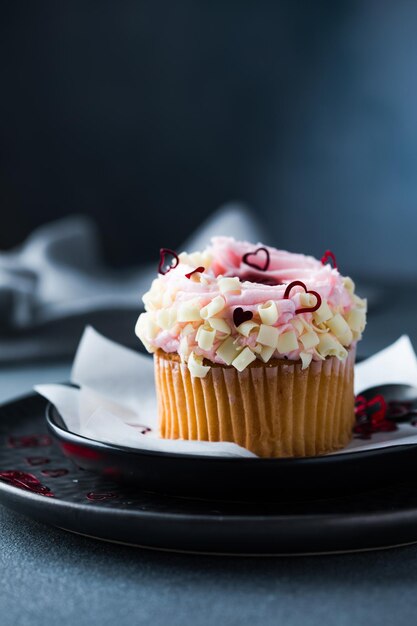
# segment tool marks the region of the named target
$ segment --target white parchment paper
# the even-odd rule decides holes
[[[71,377],[72,382],[79,385],[79,389],[57,384],[37,385],[35,390],[55,405],[70,431],[95,440],[141,449],[193,454],[220,456],[255,457],[253,453],[233,443],[217,442],[203,442],[163,439],[157,435],[157,407],[154,383],[152,358],[126,348],[103,337],[91,327],[87,327],[81,340],[73,365]],[[403,383],[417,386],[417,359],[408,336],[402,336],[393,344],[355,367],[355,394],[359,393],[367,388],[386,383]],[[417,443],[417,429],[409,424],[401,424],[395,432],[373,434],[370,440],[355,439],[343,450],[334,454],[343,454],[355,451],[395,445]]]

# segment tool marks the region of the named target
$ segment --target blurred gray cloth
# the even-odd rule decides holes
[[[142,306],[141,297],[155,276],[158,261],[157,253],[152,263],[127,270],[116,271],[104,266],[100,253],[100,237],[95,224],[86,216],[73,216],[38,228],[20,247],[9,252],[0,253],[0,363],[32,359],[69,356],[73,354],[85,325],[92,324],[102,333],[126,345],[137,345],[133,328]],[[265,240],[265,233],[250,211],[243,205],[232,203],[222,207],[193,233],[178,250],[203,249],[212,236],[220,234],[256,242]]]

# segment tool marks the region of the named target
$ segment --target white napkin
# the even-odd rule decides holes
[[[42,357],[72,356],[86,323],[96,324],[114,339],[127,345],[136,345],[134,334],[130,331],[141,305],[141,296],[148,288],[155,275],[156,261],[129,269],[116,271],[106,266],[100,254],[100,237],[96,225],[86,216],[72,216],[40,227],[19,247],[10,251],[0,251],[0,363]],[[204,248],[214,234],[219,233],[253,241],[264,241],[268,238],[261,222],[245,205],[235,202],[223,205],[192,233],[188,240],[179,249],[195,250]]]
[[[163,439],[157,435],[157,408],[153,374],[152,358],[124,347],[102,336],[91,327],[87,327],[82,338],[74,361],[71,378],[73,383],[79,385],[80,389],[55,384],[35,386],[37,391],[56,406],[70,431],[95,440],[139,449],[218,456],[255,457],[253,453],[233,443],[217,442],[204,442]],[[359,393],[367,388],[383,383],[404,383],[417,386],[417,359],[408,336],[403,336],[394,343],[355,367],[355,393]],[[345,449],[333,454],[340,454],[386,446],[417,443],[417,429],[409,424],[400,424],[395,432],[373,434],[371,440],[354,439]]]

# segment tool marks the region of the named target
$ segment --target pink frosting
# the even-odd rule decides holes
[[[299,295],[290,294],[292,300],[283,300],[287,284],[295,280],[300,280],[305,283],[309,290],[315,290],[333,306],[349,307],[352,299],[343,285],[343,278],[338,271],[328,264],[324,265],[314,257],[282,251],[259,243],[240,242],[228,237],[215,237],[207,250],[213,260],[204,275],[208,279],[222,275],[229,277],[239,277],[243,287],[241,295],[228,295],[227,302],[231,309],[240,306],[252,308],[269,300],[280,301],[279,308],[284,312],[293,314],[296,307],[292,304],[298,304]],[[205,304],[220,293],[216,282],[206,285],[189,279],[184,275],[196,268],[189,265],[181,264],[160,278],[166,289],[175,289],[177,302],[182,302],[195,297],[202,298]],[[270,255],[270,263],[267,271],[256,270],[242,261],[244,255],[261,247],[266,247]],[[275,284],[264,284],[267,281]]]
[[[245,288],[249,299],[253,297],[253,303],[257,303],[271,299],[281,299],[285,293],[286,285],[295,280],[300,280],[306,284],[309,289],[316,290],[328,300],[333,294],[338,303],[343,296],[344,291],[342,275],[329,265],[324,265],[318,260],[313,257],[280,250],[259,243],[254,245],[248,242],[239,242],[227,237],[215,237],[209,250],[213,256],[213,262],[211,268],[215,275],[236,276],[243,281],[251,281]],[[257,270],[243,262],[244,255],[254,251],[264,246],[269,252],[269,265],[266,271]],[[264,253],[260,252],[255,256],[251,256],[248,260],[260,265],[265,257]],[[264,284],[271,282],[272,287]]]
[[[149,293],[145,296],[144,301],[150,314],[155,316],[155,308],[177,308],[184,302],[197,301],[202,308],[220,295],[226,300],[226,307],[217,315],[227,322],[240,345],[255,348],[256,336],[245,337],[238,333],[233,323],[233,313],[237,306],[252,312],[254,321],[260,323],[258,309],[259,305],[272,300],[278,309],[278,318],[274,325],[282,333],[295,328],[290,322],[296,318],[301,318],[309,324],[313,323],[313,313],[295,313],[300,306],[301,289],[293,289],[288,300],[283,298],[288,284],[296,280],[301,280],[309,290],[317,291],[334,313],[339,313],[346,317],[355,306],[355,297],[350,289],[346,288],[343,276],[328,264],[324,265],[318,260],[310,256],[282,251],[259,243],[239,242],[227,237],[214,237],[204,254],[207,260],[204,264],[205,270],[200,280],[189,280],[185,275],[196,268],[187,257],[165,275],[160,275]],[[178,352],[184,325],[178,323],[168,330],[161,329],[148,341],[155,348],[160,348],[166,352]],[[215,352],[225,338],[217,335],[211,350],[201,350],[196,343],[195,337],[198,325],[194,324],[196,330],[189,338],[194,353],[215,362],[223,363]],[[269,265],[265,271],[252,267],[243,260],[246,254],[253,252],[261,247],[267,248],[269,255]],[[238,277],[241,282],[241,292],[237,294],[229,292],[223,295],[219,288],[218,280],[219,276],[230,277]],[[265,252],[261,251],[255,256],[250,256],[249,262],[263,267],[267,259]],[[163,304],[155,304],[152,294],[155,289],[163,300]],[[287,354],[288,358],[295,359],[299,358],[302,345],[300,349]]]

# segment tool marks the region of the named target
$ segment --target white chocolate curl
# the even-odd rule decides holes
[[[220,318],[212,317],[214,318],[208,318],[207,321],[210,326],[215,330],[220,333],[222,333],[226,335],[230,335],[231,331],[231,329],[227,322],[224,319]]]
[[[242,323],[237,327],[237,331],[242,335],[246,337],[250,337],[248,336],[254,331],[259,329],[259,325],[255,322],[251,321],[247,321]]]
[[[361,298],[355,294],[353,297],[354,302],[358,309],[359,308],[367,310],[367,302],[366,298],[364,299]]]
[[[233,361],[232,364],[238,371],[242,371],[252,362],[256,359],[255,354],[248,348],[250,347],[245,347]]]
[[[309,331],[300,336],[300,340],[303,345],[305,350],[307,350],[310,348],[317,346],[319,343],[319,338],[317,334],[313,331]]]
[[[180,322],[186,322],[199,321],[201,320],[200,309],[198,305],[194,303],[190,302],[187,302],[180,304],[178,308],[177,319]]]
[[[188,359],[188,366],[191,376],[199,378],[204,378],[210,369],[210,366],[203,366],[203,358],[197,355],[192,351]]]
[[[196,337],[198,345],[201,349],[207,351],[211,349],[213,345],[215,339],[216,331],[207,324],[199,327]]]
[[[300,356],[302,363],[302,369],[306,369],[310,364],[312,360],[312,353],[300,352]]]
[[[190,353],[190,347],[188,341],[187,336],[184,336],[180,341],[178,351],[182,361],[186,361],[187,360]]]
[[[210,265],[212,260],[210,254],[205,251],[201,252],[197,251],[192,253],[181,252],[179,255],[179,259],[181,263],[186,265],[190,267],[190,268],[194,268],[202,266],[206,268]]]
[[[162,306],[167,308],[173,305],[173,298],[172,294],[167,291],[163,293],[162,298]]]
[[[292,320],[291,319],[291,324],[294,328],[298,335],[300,335],[303,331],[305,326],[302,319],[298,319],[296,318]]]
[[[240,281],[238,277],[222,277],[218,279],[218,283],[219,289],[222,294],[227,293],[241,294],[241,285]]]
[[[324,334],[320,336],[320,342],[318,347],[318,351],[320,355],[324,357],[331,356],[336,356],[340,360],[344,360],[347,356],[347,351],[335,337],[330,334]]]
[[[216,352],[217,356],[219,356],[227,365],[231,365],[233,361],[239,353],[241,349],[235,344],[235,339],[232,337],[228,337],[219,347]]]
[[[151,353],[155,352],[156,348],[152,345],[151,341],[155,338],[158,329],[156,325],[153,321],[151,317],[149,312],[140,314],[135,327],[135,332],[144,345],[147,351]]]
[[[176,310],[172,308],[166,309],[161,309],[157,311],[156,316],[156,324],[165,330],[169,330],[176,324],[177,320],[177,315]]]
[[[271,347],[276,348],[279,334],[279,332],[277,328],[263,324],[261,323],[259,332],[257,338],[257,342],[263,345]]]
[[[350,277],[345,277],[343,280],[343,285],[347,291],[351,294],[353,294],[355,290],[355,285],[353,281]]]
[[[317,298],[314,294],[304,293],[300,293],[299,297],[300,299],[300,305],[303,307],[314,307],[317,303]]]
[[[342,345],[347,346],[352,342],[353,336],[348,324],[344,318],[340,314],[336,314],[332,319],[328,320],[327,324],[333,333],[342,344]]]
[[[269,301],[260,305],[258,308],[258,312],[260,316],[262,323],[266,325],[274,325],[278,319],[278,311],[275,302]]]
[[[194,332],[195,331],[194,326],[190,323],[183,327],[181,334],[183,336],[187,336]]]
[[[366,313],[364,309],[354,309],[350,311],[348,316],[347,321],[352,331],[355,331],[360,333],[364,330],[366,323]]]
[[[298,349],[298,343],[296,335],[294,331],[288,331],[281,334],[278,339],[277,348],[280,353],[285,354]]]
[[[207,319],[212,317],[218,314],[224,309],[225,305],[225,301],[223,297],[219,295],[213,299],[210,303],[201,309],[199,313],[203,319]]]
[[[264,363],[266,363],[270,360],[273,355],[275,351],[275,347],[263,346],[262,347],[260,351],[260,357]]]
[[[319,324],[328,320],[333,316],[333,314],[327,303],[328,302],[323,299],[322,298],[322,302],[318,310],[314,312],[313,316],[316,323]]]

